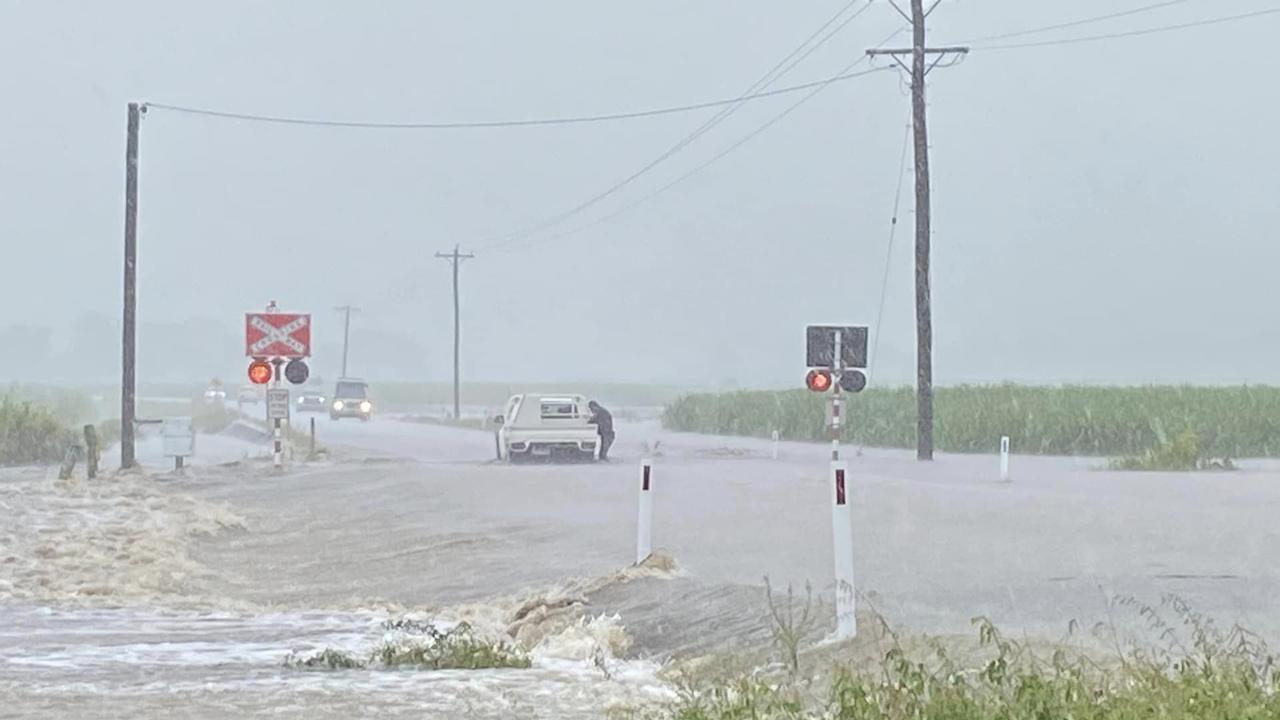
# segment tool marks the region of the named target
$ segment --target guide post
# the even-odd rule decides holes
[[[638,503],[638,512],[636,558],[636,565],[640,565],[648,559],[652,553],[652,522],[653,506],[652,501],[653,463],[651,459],[646,458],[641,461]]]

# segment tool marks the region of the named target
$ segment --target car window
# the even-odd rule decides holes
[[[569,419],[578,417],[578,411],[576,403],[561,401],[546,401],[544,400],[541,405],[541,415],[542,419]]]
[[[362,399],[366,397],[367,391],[367,386],[360,383],[345,383],[339,382],[335,392],[335,397],[346,398],[353,398]]]

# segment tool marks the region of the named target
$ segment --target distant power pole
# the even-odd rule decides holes
[[[138,156],[140,117],[145,110],[137,103],[129,103],[127,107],[126,174],[124,255],[121,420],[121,469],[128,469],[135,466],[136,370],[137,246],[136,241],[137,220]]]
[[[342,377],[347,377],[348,365],[349,336],[351,312],[359,312],[360,308],[349,305],[335,307],[336,311],[344,313],[344,335],[341,374]]]
[[[906,49],[868,50],[870,56],[884,55],[893,58],[911,77],[915,158],[916,230],[915,276],[917,321],[917,455],[919,460],[932,460],[934,451],[933,409],[932,334],[930,276],[931,209],[925,79],[929,72],[948,56],[962,56],[968,53],[968,47],[928,48],[926,42],[926,19],[942,0],[936,0],[927,12],[924,8],[924,0],[911,0],[911,14],[906,14],[894,1],[889,0],[913,26],[913,46]],[[912,61],[909,69],[902,59],[906,55],[911,55]]]
[[[460,418],[460,310],[459,287],[459,266],[463,260],[475,258],[474,254],[461,254],[457,245],[451,253],[436,253],[436,257],[449,260],[452,266],[452,277],[454,308],[454,380],[453,385],[454,407],[454,419]]]

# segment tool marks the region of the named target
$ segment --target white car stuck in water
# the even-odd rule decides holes
[[[499,459],[514,462],[536,458],[567,460],[595,460],[599,458],[600,444],[596,426],[588,423],[591,417],[585,397],[578,395],[527,393],[512,396],[507,404],[504,414],[494,419],[499,426],[497,437]]]

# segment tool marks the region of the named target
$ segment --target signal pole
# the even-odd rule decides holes
[[[930,280],[931,209],[925,79],[929,72],[947,57],[967,55],[968,47],[928,48],[926,41],[926,19],[942,0],[936,0],[928,10],[924,10],[924,0],[911,0],[911,14],[904,12],[893,0],[889,1],[912,24],[914,41],[910,49],[868,50],[869,56],[888,55],[911,76],[915,160],[916,226],[915,276],[917,328],[917,456],[922,461],[932,460],[934,451],[931,294]],[[913,59],[909,68],[901,58],[909,55]]]
[[[352,312],[359,312],[360,308],[349,305],[335,307],[335,311],[343,312],[345,316],[344,321],[344,337],[342,361],[341,372],[341,377],[346,377],[348,369],[348,359],[349,339],[350,321]]]
[[[136,242],[138,175],[138,153],[140,120],[145,108],[136,103],[129,103],[127,108],[126,173],[123,283],[121,429],[121,470],[135,467],[136,366],[137,246]]]
[[[451,253],[436,253],[436,257],[449,260],[452,266],[452,282],[454,306],[454,376],[453,380],[454,420],[460,419],[460,309],[459,286],[459,266],[463,260],[475,258],[474,254],[461,254],[458,246],[456,245]]]

